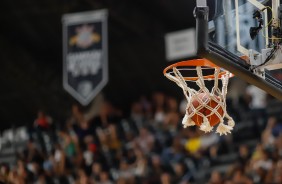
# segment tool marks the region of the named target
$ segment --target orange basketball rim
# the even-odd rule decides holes
[[[221,135],[230,133],[233,128],[235,124],[232,117],[229,116],[226,110],[226,98],[228,82],[230,77],[233,77],[233,74],[226,70],[224,70],[213,63],[206,59],[195,59],[193,60],[183,61],[171,65],[167,67],[163,70],[163,74],[169,79],[174,82],[180,87],[182,88],[185,98],[186,96],[187,102],[186,113],[182,121],[184,128],[195,125],[200,127],[200,130],[207,132],[211,132],[216,124],[217,126],[216,133],[219,133]],[[213,87],[209,90],[206,86],[206,81],[210,81],[213,80]],[[190,85],[194,87],[190,87],[189,81],[191,82],[195,82],[199,89],[194,89],[195,85]],[[213,74],[202,71],[206,69],[212,69]],[[219,84],[219,83],[221,83],[221,88]],[[182,76],[185,74],[187,76]]]

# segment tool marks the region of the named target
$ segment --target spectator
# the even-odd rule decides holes
[[[178,133],[177,132],[179,126],[180,118],[180,114],[178,108],[178,104],[176,98],[171,97],[167,97],[166,100],[166,114],[163,123],[164,129],[169,132],[172,136],[174,136]]]
[[[214,171],[211,173],[211,177],[209,181],[209,184],[223,184],[223,180],[221,175],[218,171]]]
[[[114,107],[109,101],[104,101],[101,106],[99,114],[91,120],[90,119],[90,124],[95,128],[99,127],[103,129],[108,127],[109,124],[117,124],[120,122],[122,114],[121,110],[118,110],[120,109]]]
[[[75,184],[94,184],[94,181],[92,180],[88,177],[83,169],[79,169],[77,172],[77,179]]]
[[[153,135],[151,134],[147,128],[143,127],[140,130],[139,136],[137,138],[136,136],[135,142],[136,146],[142,150],[145,154],[148,154],[153,150],[154,146],[155,139]]]
[[[100,175],[102,171],[102,167],[100,163],[96,162],[95,161],[92,165],[92,169],[91,176],[92,180],[97,181],[101,180],[100,179]]]
[[[109,178],[108,173],[104,171],[105,172],[101,172],[100,174],[100,178],[99,182],[96,183],[98,184],[113,184],[113,183]]]
[[[234,172],[233,176],[232,177],[232,182],[236,184],[237,183],[252,184],[254,183],[245,175],[244,176],[244,172],[242,170],[238,169],[237,168]]]
[[[239,153],[238,160],[241,165],[245,165],[248,164],[249,160],[251,156],[249,152],[249,150],[247,146],[245,145],[240,145],[239,149]]]
[[[148,119],[152,119],[153,114],[152,110],[153,111],[151,102],[147,99],[147,97],[143,95],[143,96],[140,97],[140,102],[142,109],[144,113],[145,118]]]
[[[171,182],[171,175],[168,173],[163,173],[160,178],[161,184],[171,184],[172,180]]]
[[[66,158],[65,153],[59,144],[57,144],[54,151],[54,170],[56,174],[56,175],[60,176],[64,175],[66,168],[65,166],[66,162]]]
[[[196,155],[200,154],[201,144],[201,138],[197,130],[188,129],[189,133],[188,135],[189,137],[187,140],[185,144],[185,148],[188,153],[193,156],[198,156]]]
[[[161,159],[159,155],[152,155],[151,158],[151,165],[148,176],[147,182],[150,183],[158,183],[160,179],[161,174],[166,170],[165,166],[162,164]]]
[[[271,169],[272,168],[272,164],[273,164],[271,159],[270,158],[269,153],[265,150],[264,150],[260,153],[262,154],[260,158],[254,162],[253,163],[253,168],[256,170],[262,169],[267,171]]]
[[[2,163],[0,167],[0,181],[3,183],[8,183],[9,181],[9,174],[10,170],[8,164],[4,163]]]
[[[26,148],[24,149],[22,154],[21,155],[22,159],[24,159],[26,163],[36,162],[40,164],[43,163],[44,157],[41,151],[40,153],[40,150],[38,150],[36,145],[35,144],[32,140],[29,140],[27,143]]]
[[[266,128],[263,130],[262,134],[261,138],[262,136],[262,143],[263,147],[273,148],[275,142],[275,138],[273,134],[273,131],[276,123],[276,119],[274,117],[270,117],[268,120]]]
[[[118,175],[121,180],[120,183],[123,180],[125,180],[127,183],[132,184],[136,181],[135,180],[134,173],[132,169],[129,165],[126,160],[122,160],[120,164]]]
[[[182,184],[187,182],[190,178],[190,174],[185,172],[187,171],[186,170],[184,164],[181,162],[176,162],[178,163],[173,163],[172,166],[174,172],[172,173],[174,173],[173,182],[176,183],[180,183]]]
[[[142,151],[139,149],[135,149],[135,153],[136,157],[135,163],[133,165],[134,170],[135,174],[135,176],[139,178],[139,179],[144,178],[148,175],[148,163],[146,158]]]
[[[134,127],[134,129],[138,131],[138,129],[145,125],[145,119],[142,107],[142,106],[143,105],[138,102],[134,102],[131,106],[131,110],[130,121],[132,121],[132,125],[130,126]]]
[[[54,137],[53,132],[51,128],[52,124],[52,118],[45,113],[44,111],[40,110],[39,110],[37,114],[37,118],[35,119],[34,124],[35,129],[37,138],[39,142],[43,153],[50,152],[51,150],[49,149],[48,151],[46,145],[50,145],[54,143]],[[44,137],[44,135],[47,135],[49,139],[50,142],[46,142],[46,140]]]
[[[159,124],[163,122],[165,117],[165,95],[161,92],[157,92],[153,94],[153,101],[154,113],[155,111],[154,116],[154,121],[158,123]]]
[[[61,139],[61,144],[65,152],[67,157],[70,159],[76,155],[78,147],[78,140],[76,136],[77,135],[70,136],[67,132],[61,131],[57,134],[59,134],[59,138]]]
[[[162,161],[166,166],[171,164],[172,163],[181,161],[184,157],[183,150],[183,145],[181,143],[181,138],[179,137],[174,137],[172,145],[169,147],[164,149],[161,157]]]
[[[37,117],[34,122],[35,127],[39,127],[40,129],[45,130],[49,129],[52,123],[52,118],[49,116],[45,114],[47,113],[43,112],[45,111],[39,110],[37,116]]]

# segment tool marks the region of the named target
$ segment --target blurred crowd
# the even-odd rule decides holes
[[[185,100],[179,100],[162,92],[156,92],[148,97],[143,96],[132,103],[129,117],[125,117],[122,110],[114,106],[108,101],[103,101],[99,108],[99,112],[96,116],[89,118],[79,105],[72,105],[71,114],[64,123],[56,123],[47,112],[39,111],[32,127],[29,132],[30,138],[23,151],[17,153],[17,162],[13,164],[2,163],[0,170],[0,181],[4,183],[23,184],[27,183],[46,184],[156,184],[184,184],[201,183],[206,180],[207,184],[251,184],[256,183],[277,184],[282,183],[282,124],[277,116],[268,116],[265,110],[267,103],[266,94],[259,94],[258,89],[249,88],[237,100],[229,96],[229,112],[236,121],[244,122],[243,114],[253,114],[252,120],[261,122],[261,127],[254,127],[258,141],[254,149],[245,144],[240,144],[237,149],[233,147],[234,139],[232,135],[220,136],[213,132],[206,134],[202,133],[197,127],[191,127],[184,129],[180,124],[185,111]],[[216,165],[217,158],[232,153],[236,153],[236,158],[224,172],[212,168],[205,178],[200,178],[196,176],[202,171],[206,171]]]

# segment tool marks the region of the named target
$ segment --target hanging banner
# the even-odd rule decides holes
[[[96,11],[86,12],[67,14],[63,15],[62,21],[63,23],[63,85],[65,90],[67,91],[77,100],[83,105],[89,104],[93,99],[102,89],[108,81],[108,71],[107,34],[107,10],[100,10]]]
[[[195,28],[191,28],[189,29],[181,30],[169,33],[168,32],[165,36],[166,60],[170,61],[175,61],[181,59],[187,58],[188,57],[192,57],[196,56],[196,41]]]

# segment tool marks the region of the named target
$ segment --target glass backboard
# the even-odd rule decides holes
[[[201,56],[209,59],[216,64],[232,72],[237,76],[242,78],[248,82],[261,88],[277,98],[282,100],[282,56],[280,46],[282,39],[282,31],[280,9],[280,0],[274,0],[210,0],[206,1],[209,11],[208,26],[205,26],[204,16],[203,5],[199,6],[199,2],[203,3],[205,0],[198,0],[195,12],[197,23],[197,37],[198,49],[207,45],[206,50],[199,52]],[[204,32],[200,29],[205,29],[208,33],[206,42]]]

